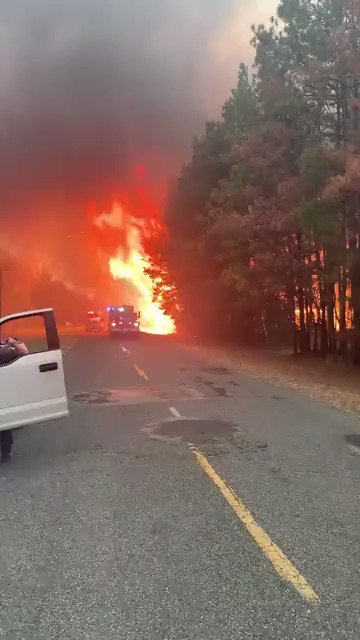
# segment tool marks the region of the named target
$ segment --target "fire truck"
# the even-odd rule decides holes
[[[89,310],[87,316],[87,320],[85,324],[85,329],[87,332],[96,331],[102,331],[104,327],[104,321],[101,313],[97,311],[93,310]]]
[[[108,333],[110,337],[118,335],[132,335],[136,337],[140,335],[140,312],[135,312],[134,307],[129,305],[123,305],[119,306],[113,306],[107,307],[108,317]]]

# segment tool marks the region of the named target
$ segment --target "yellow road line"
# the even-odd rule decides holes
[[[138,375],[138,376],[142,377],[147,381],[149,381],[149,379],[145,372],[136,364],[133,365],[135,370]]]
[[[305,600],[315,602],[319,600],[318,596],[307,581],[286,556],[254,519],[252,515],[240,498],[236,496],[232,489],[228,487],[201,452],[197,450],[192,450],[199,464],[217,487],[234,511],[248,532],[265,555],[272,564],[276,572],[285,580],[291,583]]]

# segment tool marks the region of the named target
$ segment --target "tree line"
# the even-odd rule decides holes
[[[360,0],[281,0],[275,17],[265,26],[252,27],[252,43],[255,50],[255,64],[250,73],[244,64],[240,65],[237,85],[225,103],[219,120],[207,122],[204,133],[193,141],[191,161],[184,167],[166,205],[167,234],[154,239],[150,248],[152,259],[150,272],[157,284],[157,295],[165,309],[174,316],[179,328],[203,336],[227,336],[232,339],[286,344],[292,341],[296,353],[341,354],[360,359]]]
[[[72,288],[62,281],[56,278],[44,267],[38,271],[32,270],[28,263],[17,259],[7,254],[0,248],[0,267],[3,271],[2,286],[0,291],[1,299],[1,311],[3,315],[37,309],[52,307],[55,311],[57,319],[60,324],[67,322],[78,324],[83,324],[87,317],[87,312],[93,303],[86,294]]]

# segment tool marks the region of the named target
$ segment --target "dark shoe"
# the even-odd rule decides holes
[[[6,464],[11,462],[11,453],[5,453],[1,455],[1,464]]]

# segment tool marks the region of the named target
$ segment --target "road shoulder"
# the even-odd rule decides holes
[[[360,412],[360,370],[352,366],[341,363],[324,362],[311,356],[307,357],[296,357],[287,352],[276,352],[242,349],[238,347],[214,346],[187,344],[186,348],[195,353],[199,359],[214,362],[217,366],[229,367],[252,378],[261,379],[281,387],[291,387],[317,401],[328,404],[342,410],[353,412]]]

